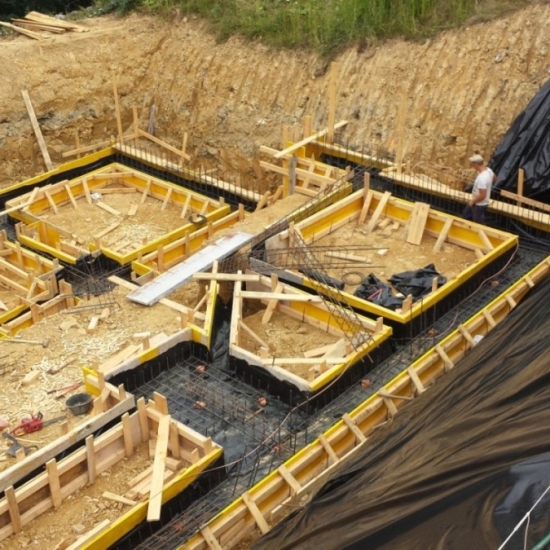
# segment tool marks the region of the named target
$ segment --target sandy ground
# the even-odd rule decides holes
[[[57,510],[51,509],[37,518],[16,535],[11,537],[0,543],[0,548],[12,549],[19,548],[54,548],[63,541],[72,542],[96,525],[106,519],[113,521],[125,513],[131,507],[102,497],[103,493],[107,491],[122,496],[128,489],[127,482],[146,469],[152,462],[149,458],[149,447],[147,443],[139,446],[131,457],[124,458],[105,472],[99,475],[94,483],[81,489],[66,498]]]
[[[407,228],[403,226],[393,232],[390,226],[367,233],[363,227],[357,227],[356,223],[352,222],[315,242],[312,246],[329,246],[346,254],[346,246],[364,246],[366,250],[352,250],[352,254],[366,257],[371,263],[366,265],[358,264],[356,268],[353,262],[349,262],[345,268],[329,268],[330,264],[338,263],[342,264],[342,260],[329,257],[325,258],[326,272],[340,281],[346,272],[359,272],[366,276],[372,273],[386,282],[393,275],[398,273],[422,268],[429,264],[433,263],[438,271],[448,279],[452,279],[476,261],[475,253],[468,249],[446,242],[438,254],[432,250],[437,239],[428,235],[424,235],[420,246],[412,245],[406,242]],[[353,293],[358,285],[346,284],[345,291]],[[378,254],[378,250],[368,249],[387,249],[387,253],[382,256]]]
[[[137,305],[126,299],[127,290],[117,286],[109,293],[82,303],[85,307],[96,304],[98,308],[84,309],[82,313],[61,313],[47,318],[39,323],[20,332],[22,338],[41,342],[48,338],[50,343],[45,349],[41,345],[0,342],[0,356],[8,355],[0,361],[0,382],[2,389],[0,396],[0,415],[10,421],[11,426],[18,424],[22,418],[41,412],[45,419],[66,415],[70,426],[82,417],[73,417],[65,407],[66,397],[83,390],[83,386],[56,400],[56,393],[48,393],[49,390],[66,387],[82,380],[82,366],[97,367],[109,357],[131,344],[136,344],[141,341],[132,336],[137,333],[149,331],[154,335],[161,332],[172,334],[179,329],[179,312],[159,304],[149,308]],[[35,441],[39,448],[60,436],[59,426],[53,425],[22,439]],[[99,315],[104,308],[109,308],[110,312],[108,319],[99,322],[97,329],[89,334],[86,329],[93,315]],[[33,370],[40,374],[31,384],[25,386],[21,384],[25,375]],[[12,465],[15,459],[5,456],[0,458],[0,471]],[[46,371],[61,368],[58,373],[51,374]],[[0,452],[7,446],[2,438]]]
[[[262,323],[265,307],[259,307],[256,303],[246,306],[249,301],[245,301],[245,309],[243,315],[243,321],[250,328],[263,340],[269,345],[270,352],[275,358],[294,357],[303,357],[303,352],[318,347],[334,343],[339,340],[337,336],[301,321],[297,320],[275,310],[268,325]],[[260,344],[248,334],[241,330],[239,342],[242,347],[259,355]],[[281,366],[281,367],[307,380],[309,368],[313,365],[290,364]]]
[[[156,104],[155,132],[176,147],[181,147],[184,131],[189,133],[188,149],[194,165],[220,168],[216,175],[239,174],[245,181],[262,179],[258,165],[249,163],[260,145],[280,146],[282,124],[291,124],[310,114],[317,129],[327,124],[327,62],[307,52],[275,51],[259,43],[249,45],[236,37],[218,44],[198,19],[187,20],[174,13],[169,21],[136,14],[120,19],[112,16],[82,21],[92,32],[57,36],[39,43],[23,36],[0,38],[0,65],[6,69],[0,87],[0,182],[4,185],[32,176],[44,166],[21,96],[21,89],[27,87],[54,163],[62,162],[61,153],[75,147],[74,131],[78,128],[82,146],[116,135],[111,75],[116,74],[124,130],[132,125],[132,106],[138,106],[141,127],[147,129],[151,105]],[[353,47],[340,54],[336,118],[351,121],[340,134],[340,141],[361,149],[365,145],[393,153],[402,134],[406,160],[448,166],[471,177],[466,160],[474,149],[489,154],[524,107],[546,79],[549,57],[550,5],[542,3],[491,22],[473,24],[415,43],[395,40],[359,51]]]

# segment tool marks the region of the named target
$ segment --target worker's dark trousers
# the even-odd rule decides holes
[[[471,220],[477,223],[485,224],[485,213],[487,209],[487,206],[483,206],[475,205],[471,206],[467,205],[463,212],[463,217],[468,220]]]

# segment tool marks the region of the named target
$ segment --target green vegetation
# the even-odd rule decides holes
[[[489,16],[499,14],[506,8],[525,6],[525,0],[95,0],[96,8],[102,12],[115,10],[122,12],[141,6],[152,10],[169,12],[175,8],[183,15],[197,14],[209,20],[222,41],[235,33],[279,47],[302,47],[315,49],[326,55],[331,55],[350,43],[365,45],[373,39],[400,36],[411,38],[427,36],[439,30],[457,25],[474,16]]]

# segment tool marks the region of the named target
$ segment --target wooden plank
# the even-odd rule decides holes
[[[9,486],[11,487],[7,487],[4,495],[8,503],[8,510],[10,515],[10,519],[13,530],[14,533],[18,533],[22,530],[21,520],[21,516],[19,513],[19,507],[17,504],[17,500],[13,486]]]
[[[365,229],[366,232],[370,232],[374,229],[388,202],[391,196],[391,192],[385,192],[378,204],[374,212],[372,217],[367,225]]]
[[[74,197],[68,184],[64,185],[64,188],[72,205],[76,211],[78,208],[78,206]]]
[[[82,183],[86,198],[88,204],[92,204],[92,202],[91,195],[86,176],[82,178]]]
[[[185,202],[182,208],[182,210],[180,214],[180,219],[186,218],[184,217],[186,216],[191,200],[191,194],[188,194]]]
[[[477,233],[483,242],[485,248],[489,251],[494,249],[494,247],[484,231],[480,228]]]
[[[3,27],[9,28],[19,33],[37,40],[42,40],[43,38],[47,38],[47,36],[40,33],[35,32],[6,22],[0,21],[0,26],[5,26]]]
[[[329,462],[333,464],[338,463],[339,459],[333,448],[323,434],[320,434],[318,437],[319,442],[322,446],[327,454]]]
[[[409,218],[409,231],[406,240],[409,244],[420,245],[421,243],[430,209],[430,205],[422,202],[416,202]]]
[[[366,441],[366,436],[361,431],[350,416],[347,413],[342,416],[343,421],[350,430],[355,436],[358,443]]]
[[[445,241],[452,226],[454,219],[449,217],[445,222],[443,227],[438,237],[433,249],[434,252],[439,253]]]
[[[459,325],[458,328],[459,332],[470,345],[472,347],[476,344],[471,334],[463,325]]]
[[[54,212],[56,214],[58,214],[58,208],[56,204],[52,198],[48,190],[45,190],[44,193],[47,200],[51,208]]]
[[[317,295],[295,294],[280,292],[245,291],[241,291],[240,296],[245,299],[251,299],[282,300],[296,302],[308,302],[315,303],[322,302],[322,298]]]
[[[132,427],[130,418],[129,413],[125,413],[122,417],[123,436],[126,455],[128,457],[132,456],[134,452],[134,446],[132,432]]]
[[[193,275],[193,279],[198,280],[230,281],[253,282],[260,282],[260,274],[247,274],[225,273],[198,272]]]
[[[209,526],[206,525],[200,528],[200,532],[202,535],[207,546],[212,550],[223,550],[222,546],[218,542]]]
[[[550,205],[541,202],[536,200],[521,196],[517,194],[504,190],[500,190],[501,196],[515,200],[519,204],[525,204],[546,212],[550,212]]]
[[[344,259],[356,262],[363,263],[369,263],[368,257],[351,254],[336,252],[326,252],[326,256],[342,259]]]
[[[338,75],[338,70],[339,66],[336,61],[331,62],[328,92],[328,121],[327,144],[334,144],[334,131],[336,107],[336,90]]]
[[[72,156],[80,155],[82,153],[86,153],[94,150],[99,148],[106,147],[110,145],[110,141],[102,141],[104,142],[99,142],[95,144],[67,151],[61,154],[63,158],[66,158]]]
[[[275,299],[270,299],[264,313],[261,321],[264,325],[269,323],[273,314],[273,313],[279,304],[279,301]],[[276,285],[275,293],[281,293],[284,289],[283,285],[280,283]]]
[[[116,216],[120,216],[122,214],[117,210],[115,209],[103,202],[99,200],[94,203],[99,207],[108,212]]]
[[[89,435],[85,440],[86,446],[86,458],[88,473],[88,481],[90,484],[94,483],[97,474],[96,469],[95,444],[93,435]]]
[[[122,222],[122,220],[118,220],[99,233],[95,235],[94,236],[95,239],[100,239],[120,226]]]
[[[484,309],[482,313],[487,322],[491,329],[495,327],[497,323],[491,314],[487,309]]]
[[[165,197],[161,207],[161,211],[164,211],[171,197],[173,189],[171,188],[170,187]]]
[[[66,21],[58,19],[36,11],[31,11],[25,15],[25,18],[33,21],[40,22],[44,22],[50,25],[59,27],[78,32],[88,32],[89,29],[73,22]]]
[[[524,169],[520,168],[519,167],[518,174],[518,180],[517,193],[519,197],[523,197],[524,191],[524,175],[525,177]],[[521,203],[521,199],[517,201],[518,205]]]
[[[258,527],[263,534],[267,533],[270,529],[268,524],[256,503],[250,496],[248,492],[244,492],[242,497],[243,502],[250,512],[254,519]]]
[[[295,494],[300,491],[301,485],[286,467],[283,463],[278,469],[279,474],[280,474],[290,487],[291,491],[291,494]]]
[[[425,392],[427,390],[426,389],[424,385],[420,379],[415,369],[411,367],[410,366],[407,370],[408,373],[412,383],[415,387],[417,394],[419,395]]]
[[[54,166],[52,162],[43,137],[27,90],[22,90],[21,92],[24,100],[27,111],[31,121],[32,126],[48,171],[54,170]]]
[[[160,517],[162,502],[162,494],[164,482],[165,460],[167,455],[170,430],[170,415],[162,415],[159,421],[157,441],[155,452],[151,485],[147,515],[147,522],[159,521]]]
[[[282,158],[290,154],[299,149],[305,145],[314,141],[321,137],[325,136],[330,129],[326,128],[309,136],[280,151],[273,155],[275,159],[276,158]],[[346,125],[349,122],[344,120],[334,124],[334,130],[338,129]]]
[[[269,350],[269,344],[268,344],[264,341],[249,327],[241,320],[243,319],[239,319],[238,325],[239,329],[243,330],[245,332],[255,340],[263,347]]]
[[[190,162],[190,156],[182,151],[174,147],[154,136],[143,130],[139,129],[138,132],[139,136],[145,138],[170,151],[179,157],[184,159]]]
[[[151,184],[152,183],[150,178],[148,178],[140,201],[140,204],[144,204],[150,190]]]
[[[102,495],[103,498],[127,505],[132,506],[136,505],[137,501],[112,493],[108,491],[105,491]]]
[[[50,494],[54,508],[60,507],[62,503],[61,489],[60,484],[59,475],[57,467],[57,463],[55,459],[52,459],[46,463],[46,465]]]
[[[439,355],[442,360],[444,364],[444,368],[445,372],[447,372],[453,368],[454,368],[454,364],[452,360],[450,359],[441,345],[436,345],[435,348],[436,353]]]
[[[115,107],[115,111],[117,126],[118,138],[120,143],[124,143],[124,139],[121,118],[121,114],[120,110],[118,93],[117,88],[116,79],[113,75],[113,90]]]
[[[141,436],[141,441],[146,442],[149,438],[149,427],[147,415],[146,404],[144,397],[140,397],[137,401],[137,405],[139,420]]]

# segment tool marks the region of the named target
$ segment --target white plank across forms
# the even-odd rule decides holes
[[[206,271],[212,267],[214,261],[223,259],[237,251],[254,237],[253,234],[238,232],[230,236],[220,238],[215,243],[204,248],[144,285],[128,294],[127,298],[135,303],[150,306],[162,299],[190,280],[195,273]]]

